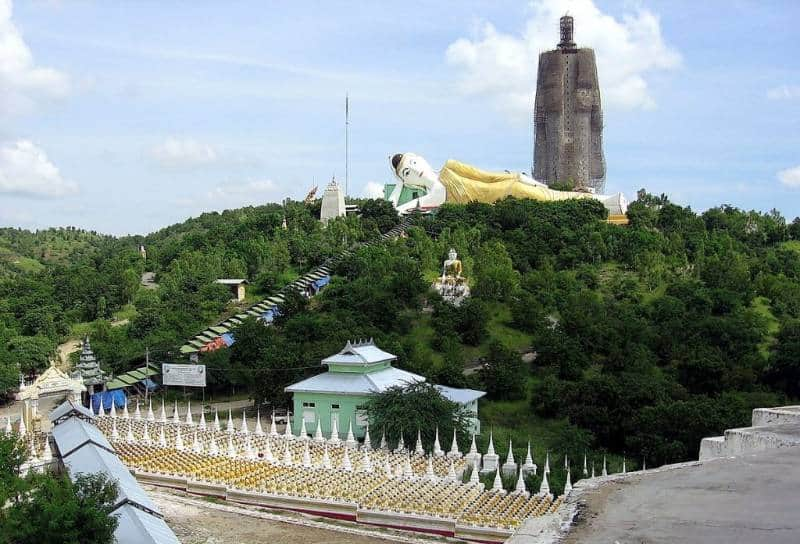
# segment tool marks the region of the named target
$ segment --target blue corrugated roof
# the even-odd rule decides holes
[[[114,451],[113,447],[99,429],[92,424],[80,419],[76,417],[72,417],[53,427],[52,434],[60,454],[64,457],[87,443],[93,443],[112,452]]]

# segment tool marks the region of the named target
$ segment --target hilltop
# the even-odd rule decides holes
[[[282,317],[269,329],[248,321],[239,329],[234,347],[202,356],[209,369],[209,395],[245,390],[257,399],[282,404],[282,386],[317,370],[321,358],[339,350],[347,339],[373,337],[385,349],[398,355],[399,365],[446,385],[479,387],[490,394],[480,409],[485,428],[493,428],[498,445],[512,438],[520,449],[530,437],[539,459],[547,448],[570,453],[575,458],[607,452],[647,459],[649,465],[695,457],[699,438],[745,422],[752,406],[775,405],[797,396],[797,320],[800,314],[800,221],[723,206],[700,214],[646,194],[629,208],[629,227],[608,225],[602,205],[591,201],[543,203],[510,199],[494,204],[444,205],[435,216],[419,218],[405,238],[358,250],[335,266],[332,284],[313,300],[289,297]],[[89,331],[102,364],[117,373],[138,365],[147,346],[157,360],[178,360],[177,347],[190,337],[241,307],[231,303],[228,289],[212,282],[219,277],[245,277],[251,282],[247,305],[355,243],[370,239],[398,223],[396,213],[382,201],[362,201],[363,216],[342,218],[323,228],[317,220],[318,204],[267,205],[206,214],[141,237],[112,238],[89,233],[4,231],[1,245],[37,263],[27,270],[7,270],[0,282],[0,339],[7,347],[0,362],[0,383],[5,391],[16,383],[16,363],[27,373],[42,368],[57,341]],[[457,249],[474,296],[457,309],[443,303],[428,289],[450,247]],[[139,285],[143,272],[155,273],[156,290]],[[137,253],[140,243],[148,249],[146,261]]]

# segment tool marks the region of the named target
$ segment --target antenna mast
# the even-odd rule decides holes
[[[346,96],[345,112],[346,120],[345,126],[346,146],[345,153],[346,151],[345,174],[345,196],[349,195],[348,194],[349,184],[349,92]]]

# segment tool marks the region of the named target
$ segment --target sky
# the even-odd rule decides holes
[[[558,43],[558,17],[567,12],[575,18],[575,42],[596,50],[605,124],[606,192],[623,192],[631,201],[641,187],[699,211],[722,204],[764,211],[776,208],[790,220],[800,214],[800,41],[796,38],[800,1],[775,1],[487,0],[375,2],[154,1],[0,1],[0,226],[39,228],[70,225],[113,234],[146,233],[204,212],[301,198],[316,184],[320,194],[332,177],[345,183],[344,101],[350,96],[350,195],[375,196],[392,177],[388,158],[396,152],[418,152],[437,169],[450,157],[490,170],[530,171],[532,156],[531,113],[538,55]]]

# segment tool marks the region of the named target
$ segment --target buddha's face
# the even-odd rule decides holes
[[[457,255],[456,251],[452,248],[451,248],[448,254],[450,262],[456,260],[457,256]]]
[[[425,159],[418,155],[411,153],[405,153],[403,154],[397,154],[392,157],[392,164],[395,174],[402,182],[406,186],[413,188],[422,188],[429,190],[437,183],[437,176],[435,172]]]

